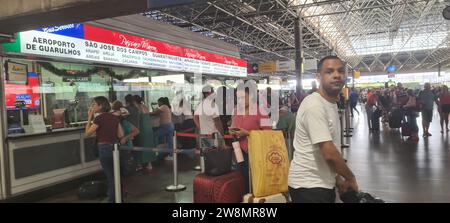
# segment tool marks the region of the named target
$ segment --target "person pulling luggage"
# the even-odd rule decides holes
[[[291,162],[288,179],[289,192],[294,203],[334,203],[336,195],[334,191],[336,186],[342,195],[350,189],[358,192],[358,185],[355,176],[345,162],[338,148],[341,148],[340,135],[340,125],[338,111],[336,104],[339,95],[345,82],[345,66],[341,59],[336,56],[327,56],[319,61],[317,78],[320,82],[320,87],[318,91],[305,98],[299,109],[296,119],[296,126],[294,140],[294,156]]]

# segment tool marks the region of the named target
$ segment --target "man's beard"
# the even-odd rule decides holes
[[[324,90],[327,95],[331,97],[338,97],[338,96],[340,93],[342,89],[342,86],[339,90],[335,90],[330,87],[324,86]]]

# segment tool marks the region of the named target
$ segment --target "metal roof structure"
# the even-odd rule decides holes
[[[301,22],[304,57],[319,59],[326,55],[335,54],[347,61],[352,68],[365,72],[384,72],[390,64],[396,66],[398,71],[409,71],[437,69],[439,63],[443,69],[450,67],[450,20],[445,20],[442,15],[442,10],[450,4],[450,0],[209,0],[204,3],[176,7],[146,12],[145,16],[181,27],[237,45],[240,49],[241,57],[252,63],[265,61],[295,59],[294,20],[299,17]]]

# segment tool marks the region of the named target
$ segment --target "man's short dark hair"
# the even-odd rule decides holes
[[[342,61],[338,56],[332,55],[328,55],[330,56],[327,56],[323,58],[318,62],[317,67],[319,73],[321,69],[323,65],[323,63],[327,60],[332,59],[336,59]]]

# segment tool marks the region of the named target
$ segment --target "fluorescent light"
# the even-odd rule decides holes
[[[149,77],[138,77],[140,78],[136,78],[126,79],[123,81],[126,83],[146,83],[150,82],[150,81]]]
[[[171,75],[157,76],[151,77],[151,81],[155,83],[166,83],[169,81],[173,83],[184,84],[185,84],[185,75],[183,74],[177,74],[175,75]]]

